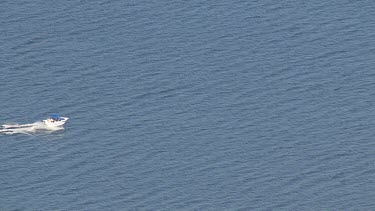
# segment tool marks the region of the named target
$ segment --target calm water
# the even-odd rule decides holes
[[[0,124],[13,123],[25,124],[42,120],[53,112],[70,118],[63,131],[39,131],[29,134],[0,134],[0,210],[375,210],[375,111],[375,3],[371,1],[247,1],[238,0],[192,1],[100,1],[13,1],[0,1]]]

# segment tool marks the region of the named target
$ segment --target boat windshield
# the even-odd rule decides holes
[[[56,114],[52,114],[50,117],[51,119],[57,121],[61,120],[61,117]]]

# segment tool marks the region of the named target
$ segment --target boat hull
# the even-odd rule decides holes
[[[51,119],[43,120],[44,124],[50,127],[58,127],[64,125],[69,118],[65,117],[60,117],[62,118],[58,121],[55,121]]]

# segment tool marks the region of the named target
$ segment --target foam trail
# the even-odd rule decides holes
[[[61,130],[65,129],[61,126],[54,127],[48,126],[42,122],[39,122],[41,121],[30,124],[4,124],[0,130],[0,134],[5,134],[9,135],[14,134],[27,134],[29,135],[37,133],[49,133],[60,130]]]
[[[32,124],[20,124],[22,125],[18,124],[5,124],[1,126],[4,126],[2,127],[6,129],[9,128],[15,128],[30,127],[35,126],[36,123]]]

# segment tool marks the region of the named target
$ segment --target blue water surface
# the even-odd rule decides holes
[[[76,1],[0,1],[0,124],[13,123],[24,124],[40,121],[53,112],[69,118],[64,130],[48,133],[44,131],[27,134],[0,134],[0,210],[375,210],[375,108],[375,1],[273,1],[269,0],[147,1],[109,1],[104,0]]]

